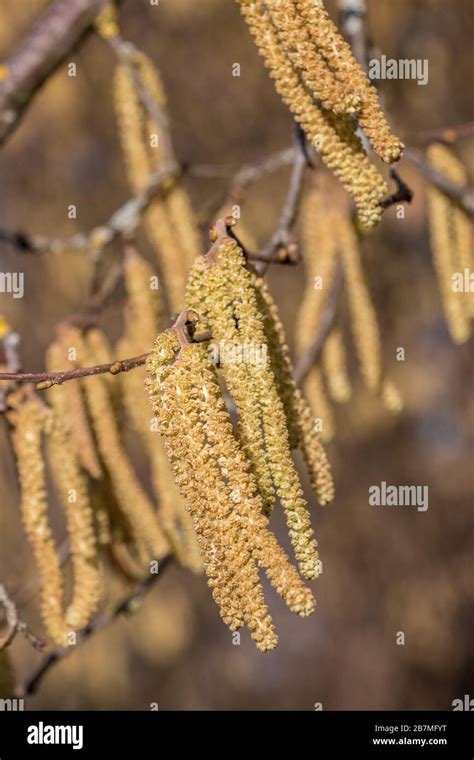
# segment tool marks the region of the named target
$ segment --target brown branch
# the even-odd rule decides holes
[[[75,646],[67,647],[57,647],[47,654],[37,668],[26,678],[24,682],[16,687],[13,696],[17,698],[23,698],[36,692],[44,677],[55,664],[63,659],[73,651],[75,651],[75,647],[88,639],[98,631],[103,629],[123,615],[130,614],[136,610],[137,604],[141,603],[148,592],[162,576],[164,571],[171,562],[171,557],[167,556],[159,562],[159,573],[154,574],[136,586],[133,592],[125,597],[115,605],[111,611],[105,612],[98,616],[84,629],[78,633]]]
[[[105,364],[79,368],[68,371],[46,373],[30,373],[10,372],[0,373],[0,381],[12,381],[24,383],[37,383],[37,390],[45,390],[55,385],[61,385],[66,382],[90,376],[102,374],[110,374],[115,375],[129,371],[145,364],[150,353],[147,353],[142,355]],[[206,332],[197,335],[193,337],[193,342],[204,342],[210,340],[210,334]]]
[[[404,150],[404,157],[418,169],[425,177],[428,181],[452,199],[472,218],[474,218],[474,191],[471,187],[458,185],[428,164],[422,152],[412,148]]]
[[[264,274],[268,265],[276,260],[281,259],[282,251],[286,251],[289,258],[296,255],[296,244],[292,237],[292,231],[298,214],[303,187],[305,173],[308,163],[306,153],[301,143],[304,137],[298,129],[297,134],[298,144],[294,150],[292,171],[286,198],[280,215],[276,229],[268,241],[258,253],[260,263],[255,267],[260,274]]]
[[[6,73],[5,77],[0,83],[0,145],[4,143],[17,127],[36,93],[90,30],[95,17],[107,0],[58,0],[34,23],[31,29],[4,63]]]
[[[413,199],[414,194],[410,187],[403,181],[396,169],[392,167],[390,170],[390,175],[397,185],[397,190],[392,194],[380,202],[380,206],[384,211],[394,205],[403,202],[411,203]]]
[[[462,139],[474,136],[474,122],[457,125],[452,127],[445,127],[421,131],[412,135],[410,142],[417,144],[428,144],[432,142],[443,142],[448,144],[452,144]]]
[[[10,597],[4,585],[0,583],[0,606],[2,606],[5,612],[5,619],[7,627],[7,631],[5,635],[0,638],[0,651],[4,649],[11,644],[17,633],[21,632],[30,642],[36,650],[42,650],[44,647],[44,642],[34,635],[23,621],[19,619],[16,605]]]
[[[332,286],[327,298],[322,312],[317,334],[313,342],[306,352],[301,356],[296,365],[294,373],[294,377],[297,384],[301,385],[315,363],[318,361],[322,347],[334,323],[336,315],[339,298],[342,288],[344,270],[342,260],[339,260]]]
[[[79,233],[69,238],[48,239],[42,236],[27,236],[21,233],[0,233],[0,239],[7,239],[22,251],[37,253],[48,252],[62,253],[72,251],[97,251],[102,250],[121,236],[132,236],[141,222],[143,216],[153,199],[161,192],[168,192],[170,185],[170,178],[177,178],[174,164],[165,163],[151,177],[146,187],[135,196],[131,198],[118,208],[104,224],[85,233]],[[21,239],[21,245],[17,244]]]

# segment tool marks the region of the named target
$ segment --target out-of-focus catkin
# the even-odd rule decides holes
[[[464,282],[466,270],[469,277],[472,265],[472,225],[468,217],[452,200],[433,185],[428,187],[428,200],[431,246],[443,307],[451,337],[458,344],[464,343],[471,334],[470,319],[474,314],[474,296],[469,289],[455,287],[455,277]],[[449,179],[461,186],[465,185],[467,179],[465,169],[450,148],[440,143],[434,143],[427,149],[427,158],[430,165]]]
[[[163,161],[172,159],[172,149],[169,132],[166,124],[167,118],[164,90],[158,72],[150,59],[141,52],[135,50],[128,61],[118,64],[114,83],[115,101],[119,132],[126,161],[129,180],[133,190],[138,192],[146,187],[152,175],[158,171]],[[171,311],[179,311],[184,304],[184,291],[188,270],[200,249],[199,236],[191,205],[186,192],[177,179],[170,176],[162,186],[162,192],[153,199],[145,215],[145,226],[149,239],[156,250],[167,297]],[[153,119],[142,104],[140,88],[143,88],[159,113],[161,118]]]
[[[168,543],[159,522],[155,509],[140,483],[122,443],[113,405],[106,382],[101,375],[87,377],[84,387],[88,405],[100,453],[111,479],[116,497],[124,516],[130,525],[141,561],[145,558],[159,560],[168,553]],[[86,339],[82,344],[78,358],[83,367],[94,363],[94,352]]]
[[[51,389],[48,395],[48,399],[59,418],[61,418],[68,429],[79,461],[84,470],[93,478],[98,479],[101,475],[101,469],[81,387],[79,383],[71,382]],[[77,334],[74,329],[64,328],[61,332],[57,340],[50,344],[46,352],[46,366],[48,372],[64,371],[75,364],[69,359],[69,351],[74,348],[74,341]]]
[[[80,470],[76,454],[71,441],[68,429],[61,418],[53,414],[48,425],[46,442],[48,465],[52,473],[54,482],[66,513],[67,531],[69,539],[74,579],[72,600],[65,613],[66,623],[74,630],[82,629],[89,623],[97,609],[101,598],[102,588],[102,580],[94,527],[94,519],[86,481]]]

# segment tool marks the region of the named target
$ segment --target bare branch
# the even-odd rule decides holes
[[[34,96],[48,78],[59,66],[74,47],[91,29],[91,23],[107,0],[58,0],[39,18],[25,37],[4,63],[6,73],[5,77],[0,83],[0,145],[4,143],[16,128]]]
[[[146,187],[139,193],[120,206],[104,224],[85,233],[79,233],[69,238],[48,239],[42,236],[28,236],[17,233],[0,233],[0,239],[6,239],[23,251],[36,253],[49,252],[61,253],[76,251],[101,251],[121,236],[131,237],[141,222],[143,216],[153,199],[161,192],[165,192],[170,189],[170,184],[177,176],[175,164],[164,163],[151,177]],[[22,245],[17,245],[19,239]]]
[[[425,177],[428,181],[452,199],[472,218],[474,218],[474,191],[471,187],[458,185],[428,164],[422,152],[412,148],[404,150],[404,158],[414,165]]]
[[[10,597],[4,585],[0,583],[0,606],[2,606],[5,612],[5,617],[7,628],[7,632],[0,640],[0,650],[2,650],[11,644],[17,633],[21,632],[37,650],[42,650],[44,646],[44,642],[34,635],[23,621],[19,619],[16,606]]]
[[[125,597],[114,606],[112,610],[98,616],[84,629],[78,633],[75,646],[69,647],[57,647],[47,654],[37,668],[28,676],[24,682],[15,688],[14,697],[21,698],[36,693],[44,677],[54,665],[75,650],[77,646],[85,641],[98,631],[108,626],[121,616],[135,611],[137,606],[141,603],[149,590],[155,585],[171,562],[171,557],[169,556],[160,561],[159,573],[151,575],[147,579],[136,586],[133,592]]]

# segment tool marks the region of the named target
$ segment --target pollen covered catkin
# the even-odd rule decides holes
[[[348,88],[346,84],[337,79],[313,43],[307,26],[302,16],[298,13],[293,0],[267,0],[266,5],[269,11],[271,20],[277,29],[281,43],[294,67],[300,72],[305,84],[311,91],[314,97],[321,102],[323,107],[336,113],[354,113],[361,104],[361,99],[354,91],[352,87]]]
[[[322,0],[295,0],[296,7],[308,30],[317,49],[339,81],[358,94],[362,101],[358,116],[360,125],[369,139],[376,154],[384,161],[391,163],[400,159],[404,147],[399,138],[392,133],[381,109],[376,89],[369,80],[362,68],[353,56],[350,46],[342,36],[325,9]]]
[[[454,342],[461,344],[467,341],[471,332],[469,321],[474,314],[474,296],[469,289],[458,290],[454,286],[454,277],[456,273],[462,280],[466,270],[470,273],[472,266],[471,261],[473,247],[472,226],[468,217],[452,200],[433,185],[428,187],[428,201],[431,247],[444,311],[451,336]],[[427,158],[430,165],[449,179],[462,186],[466,185],[467,178],[465,169],[449,147],[439,143],[434,143],[427,149]]]
[[[256,276],[254,282],[257,303],[262,315],[270,362],[274,374],[279,396],[282,401],[288,428],[289,443],[301,449],[307,467],[311,485],[321,505],[325,505],[334,499],[334,485],[330,465],[317,428],[317,422],[311,412],[308,404],[295,382],[293,368],[284,328],[277,307],[263,278]]]
[[[382,211],[380,202],[387,192],[387,187],[383,178],[369,159],[359,138],[355,133],[356,126],[351,116],[337,115],[327,109],[319,108],[312,97],[307,91],[300,76],[293,66],[280,42],[277,31],[263,2],[245,2],[238,0],[243,14],[273,80],[276,89],[313,146],[320,152],[323,162],[331,169],[354,199],[358,210],[361,225],[369,229],[380,221]]]
[[[233,346],[237,358],[227,366],[222,366],[224,378],[235,401],[239,421],[248,414],[252,415],[251,425],[254,436],[251,447],[243,436],[242,446],[253,466],[253,471],[268,512],[272,497],[267,485],[268,476],[284,509],[291,540],[301,572],[307,578],[317,577],[319,570],[319,560],[308,511],[292,459],[285,411],[271,367],[268,361],[268,347],[265,335],[263,317],[259,310],[252,275],[247,269],[243,251],[234,239],[220,236],[207,255],[208,266],[204,273],[207,297],[206,306],[208,319],[214,340],[221,346],[225,344]],[[242,357],[245,349],[248,353],[247,358]]]
[[[257,565],[264,567],[271,582],[293,611],[301,615],[309,614],[314,608],[313,596],[304,586],[271,533],[266,529],[267,521],[262,512],[262,503],[248,463],[234,436],[231,422],[222,399],[215,369],[209,361],[205,345],[191,344],[180,350],[176,338],[170,331],[156,339],[147,367],[149,374],[148,388],[153,408],[164,437],[177,482],[188,504],[200,540],[204,563],[213,595],[220,608],[223,619],[234,629],[245,623],[260,650],[267,651],[276,647],[277,639],[265,602],[257,571]]]
[[[183,501],[174,482],[162,441],[152,427],[151,411],[144,387],[144,368],[138,368],[132,372],[121,373],[119,380],[121,386],[125,411],[133,426],[143,442],[150,462],[152,485],[159,504],[159,520],[170,542],[174,553],[181,564],[196,572],[201,572],[202,568],[198,545],[190,517],[184,506]],[[157,282],[150,266],[132,246],[127,246],[125,258],[125,281],[127,296],[125,334],[116,347],[119,356],[131,356],[147,352],[165,321],[163,305],[159,289],[153,287]]]

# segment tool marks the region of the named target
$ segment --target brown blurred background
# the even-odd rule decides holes
[[[204,580],[176,567],[169,568],[139,612],[92,638],[48,674],[38,695],[27,700],[27,709],[147,709],[155,701],[161,709],[311,709],[318,702],[326,709],[451,709],[452,700],[473,691],[474,585],[473,581],[472,342],[456,348],[448,337],[433,269],[427,229],[424,180],[403,160],[400,169],[417,194],[403,221],[390,209],[373,235],[364,242],[363,254],[381,326],[387,373],[403,394],[405,410],[395,419],[358,384],[354,400],[337,410],[337,437],[328,447],[338,489],[334,505],[312,509],[324,570],[314,587],[319,608],[307,621],[292,615],[268,589],[268,599],[280,637],[279,650],[262,656],[244,633],[239,647],[221,621]],[[161,0],[159,7],[125,0],[121,14],[122,34],[148,53],[160,69],[167,89],[176,150],[180,161],[241,165],[292,143],[291,117],[279,101],[233,0]],[[107,45],[92,36],[68,60],[77,64],[77,78],[68,77],[65,65],[46,84],[0,157],[1,188],[0,228],[63,237],[102,223],[129,195],[116,129],[111,88],[114,60]],[[368,0],[369,30],[378,50],[393,58],[428,58],[430,83],[423,88],[412,81],[383,81],[384,105],[394,127],[407,144],[415,144],[420,131],[472,121],[472,2],[436,0]],[[84,253],[27,255],[0,244],[1,270],[25,272],[25,299],[0,295],[1,310],[21,336],[24,370],[42,370],[44,351],[56,322],[82,307],[89,288],[90,266]],[[1,446],[0,579],[7,583],[32,629],[41,632],[33,562],[21,527],[14,465],[3,426]],[[253,187],[243,207],[245,223],[261,243],[271,231],[286,191],[289,172],[283,170]],[[0,58],[6,58],[47,2],[4,0],[0,10]],[[429,485],[429,511],[368,506],[368,488],[384,480],[392,485]],[[304,268],[273,268],[268,278],[290,334],[304,283]],[[188,186],[204,230],[227,184],[220,180],[189,179]],[[11,648],[19,681],[40,659],[19,637]],[[112,339],[121,333],[121,310],[112,306],[101,324]],[[458,144],[473,183],[474,139]],[[67,205],[77,204],[78,219],[67,219]],[[140,251],[154,261],[145,239],[139,237]],[[275,526],[283,544],[286,530],[276,515]],[[406,362],[395,361],[396,347],[405,347]],[[241,78],[231,76],[234,62],[241,63]],[[397,632],[405,632],[405,646],[396,645]],[[56,517],[59,543],[64,528]]]

